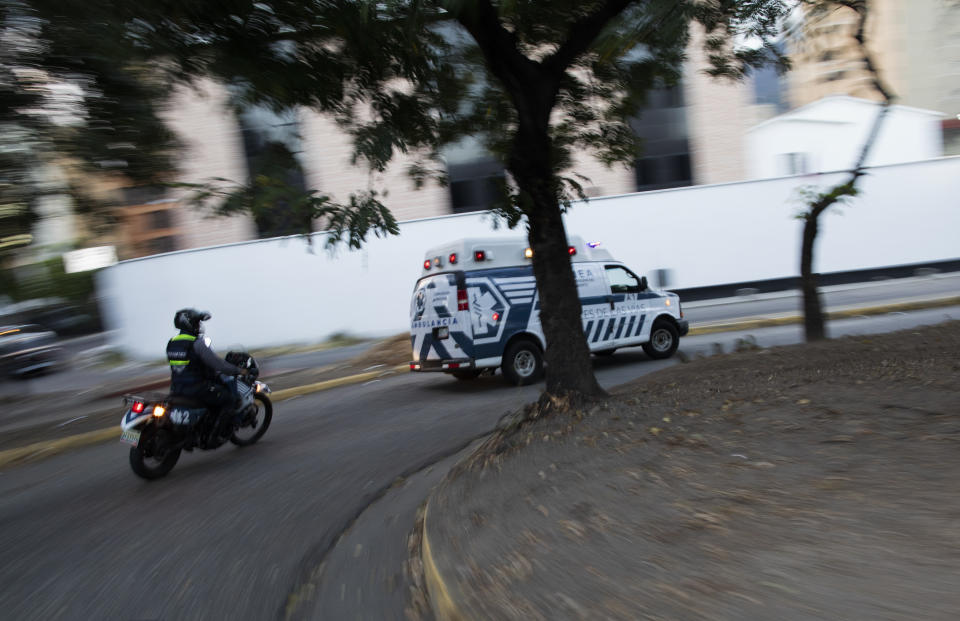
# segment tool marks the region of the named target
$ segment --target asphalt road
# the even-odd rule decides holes
[[[540,387],[507,388],[497,376],[462,383],[441,375],[409,374],[292,399],[277,405],[273,425],[259,445],[245,449],[225,447],[211,453],[186,453],[168,478],[147,484],[130,473],[125,449],[118,444],[92,446],[35,463],[0,470],[0,611],[9,619],[225,619],[311,618],[401,619],[406,586],[402,565],[415,510],[432,481],[445,471],[442,464],[424,474],[412,474],[493,427],[501,415],[535,398]],[[878,332],[960,318],[960,306],[942,309],[834,322],[832,334]],[[680,361],[650,361],[636,348],[596,362],[598,378],[607,388]],[[724,333],[683,339],[681,349],[687,356],[730,350],[744,334]],[[765,346],[801,341],[799,325],[754,331],[758,344]],[[412,475],[393,487],[398,476]],[[337,538],[352,524],[345,540]]]
[[[953,272],[928,276],[843,285],[821,288],[822,303],[827,307],[834,310],[854,306],[865,306],[933,297],[950,297],[960,295],[960,273]],[[716,300],[706,300],[683,304],[684,311],[691,324],[751,317],[771,317],[802,312],[802,294],[798,291],[787,291],[775,293],[752,295]]]
[[[98,388],[106,384],[115,384],[121,387],[132,378],[153,377],[163,379],[169,376],[168,367],[159,359],[151,363],[130,363],[113,366],[96,365],[96,357],[84,355],[84,350],[71,341],[69,346],[73,352],[66,367],[60,371],[18,380],[0,381],[0,397],[15,394],[31,394],[35,395],[66,391],[82,394],[94,387]],[[266,377],[271,373],[330,365],[348,360],[371,348],[372,342],[349,346],[315,351],[274,356],[264,360],[258,360]],[[222,348],[215,350],[223,356],[227,350]],[[83,337],[90,340],[95,337]]]
[[[65,390],[82,393],[91,386],[112,382],[121,383],[132,378],[153,374],[162,377],[165,372],[160,360],[163,351],[158,351],[158,360],[153,363],[133,363],[106,368],[94,364],[95,357],[84,352],[94,352],[106,342],[102,334],[65,341],[68,357],[74,361],[64,371],[20,381],[0,382],[0,397],[16,393],[39,394]],[[928,276],[822,288],[822,297],[827,308],[836,309],[851,306],[861,306],[930,297],[960,295],[960,273],[947,273]],[[775,317],[781,315],[794,315],[800,312],[802,299],[797,291],[784,292],[696,302],[683,304],[686,318],[694,325],[705,322],[728,321],[752,317]],[[272,372],[329,365],[349,359],[368,348],[369,343],[342,348],[280,355],[259,361],[266,372]]]

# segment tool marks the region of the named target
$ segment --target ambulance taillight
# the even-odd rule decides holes
[[[469,310],[469,306],[467,290],[462,288],[457,290],[458,311],[464,311]]]

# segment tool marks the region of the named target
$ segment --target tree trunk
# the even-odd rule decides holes
[[[818,219],[815,215],[809,214],[804,220],[801,255],[801,286],[803,297],[803,302],[805,337],[808,342],[826,338],[826,332],[824,319],[817,281],[817,276],[813,271],[813,261],[815,240],[818,232]]]
[[[521,122],[508,168],[520,190],[520,199],[528,218],[528,237],[533,253],[532,263],[540,298],[540,318],[547,345],[545,353],[546,397],[556,403],[575,406],[605,394],[596,380],[582,324],[582,311],[568,250],[568,244],[556,190],[556,181],[550,160],[550,138],[546,128],[528,127]]]
[[[804,223],[801,254],[801,286],[803,298],[805,336],[808,342],[826,338],[825,321],[816,276],[813,272],[813,261],[815,242],[818,231],[818,219],[828,208],[842,198],[855,196],[857,180],[863,175],[866,161],[893,100],[893,94],[883,83],[865,43],[865,28],[869,13],[869,4],[864,0],[827,0],[827,4],[845,6],[859,14],[858,26],[855,36],[866,68],[870,75],[873,87],[882,95],[883,101],[847,181],[837,185],[828,192],[821,195],[804,215]]]

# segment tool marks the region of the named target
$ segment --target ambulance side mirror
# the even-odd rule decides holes
[[[645,275],[640,278],[640,291],[644,291],[648,289],[648,281]]]

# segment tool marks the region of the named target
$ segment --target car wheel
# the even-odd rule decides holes
[[[642,345],[645,352],[649,357],[656,359],[663,359],[671,357],[677,350],[679,343],[679,334],[675,326],[671,322],[664,320],[656,320],[651,330],[650,340]]]
[[[504,376],[510,384],[519,386],[531,384],[539,380],[543,372],[543,358],[539,346],[528,340],[519,340],[512,343],[507,349],[504,355],[501,367]]]

